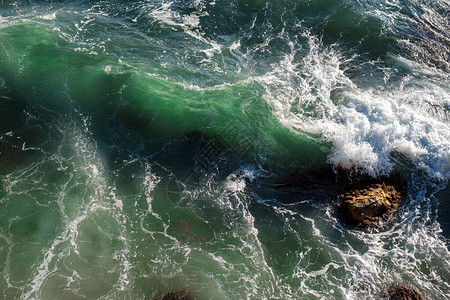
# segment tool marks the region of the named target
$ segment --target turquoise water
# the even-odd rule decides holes
[[[449,204],[448,180],[450,176],[450,26],[450,7],[447,1],[351,1],[302,0],[282,1],[2,1],[0,5],[0,299],[158,299],[171,290],[185,290],[198,299],[379,299],[383,290],[394,284],[408,284],[429,299],[450,299]],[[273,187],[291,172],[324,168],[329,164],[377,177],[396,170],[408,181],[408,196],[393,223],[366,232],[345,227],[333,214],[334,195],[307,187],[285,190]]]

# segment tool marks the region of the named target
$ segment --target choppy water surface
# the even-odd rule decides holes
[[[221,1],[121,1],[1,1],[0,13],[0,299],[154,299],[171,290],[184,289],[199,299],[378,299],[385,288],[396,283],[410,285],[429,299],[450,299],[449,207],[450,147],[450,7],[447,1],[406,0],[380,1],[365,0]],[[291,171],[322,168],[328,164],[380,176],[396,170],[408,181],[408,196],[395,221],[380,230],[353,230],[342,225],[333,215],[333,199],[326,192],[299,188],[289,192],[272,186]]]

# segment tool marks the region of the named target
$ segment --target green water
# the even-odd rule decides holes
[[[439,29],[450,11],[446,2],[318,1],[2,1],[0,11],[0,299],[158,299],[171,290],[185,290],[198,299],[379,299],[388,286],[399,283],[411,286],[430,299],[447,299],[450,289],[447,216],[442,214],[448,205],[444,188],[448,185],[450,142],[449,113],[448,32]],[[394,170],[401,172],[408,182],[408,196],[394,222],[378,230],[363,231],[346,228],[333,216],[334,195],[307,187],[285,190],[273,187],[291,172],[323,168],[329,165],[358,169],[375,176]],[[428,35],[429,44],[420,42]]]

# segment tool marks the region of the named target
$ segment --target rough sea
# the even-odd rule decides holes
[[[450,300],[450,4],[448,0],[176,0],[4,1],[0,1],[0,299],[159,299],[170,290],[185,290],[198,300],[284,299],[380,299],[388,286],[400,284],[414,288],[427,299]],[[299,186],[288,190],[275,187],[290,173],[322,169],[329,166],[375,177],[397,172],[407,181],[407,195],[393,221],[377,229],[358,230],[342,224],[334,213],[335,197],[323,189]]]

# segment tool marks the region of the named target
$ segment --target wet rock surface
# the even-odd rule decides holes
[[[336,206],[337,215],[345,224],[361,227],[376,227],[389,220],[394,216],[405,196],[406,192],[406,184],[400,175],[394,173],[389,176],[383,176],[378,178],[374,178],[367,176],[349,176],[343,173],[338,180],[339,184],[339,191],[338,202]]]
[[[350,186],[342,189],[342,193],[339,196],[339,201],[337,207],[337,213],[341,220],[348,224],[363,227],[377,226],[382,221],[386,221],[394,215],[403,199],[403,186],[391,182],[390,178],[380,179],[380,182],[369,182],[355,186]]]
[[[391,288],[387,291],[386,295],[389,300],[423,300],[424,298],[416,291],[406,286],[401,285],[396,287]]]
[[[163,300],[193,300],[195,299],[191,297],[190,294],[184,291],[171,291],[169,292],[160,299]]]
[[[344,170],[335,170],[330,166],[322,169],[303,172],[293,172],[280,182],[275,184],[274,187],[292,191],[300,190],[304,191],[313,190],[328,196],[333,195],[332,199],[337,199],[335,206],[336,215],[342,222],[348,225],[360,227],[377,227],[384,221],[388,221],[394,216],[405,196],[406,184],[400,175],[396,174],[375,178],[357,173],[351,174]]]

